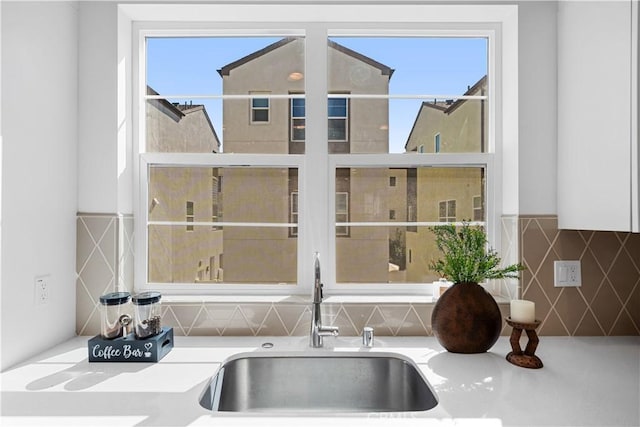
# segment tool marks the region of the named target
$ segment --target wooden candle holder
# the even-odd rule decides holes
[[[534,355],[539,341],[538,337],[535,331],[541,322],[537,320],[532,323],[525,323],[512,321],[510,317],[506,317],[507,324],[513,328],[510,340],[512,351],[507,354],[506,359],[511,363],[517,366],[535,369],[542,368],[543,364],[540,358]],[[525,330],[528,338],[528,342],[523,352],[520,345],[520,338],[523,330]]]

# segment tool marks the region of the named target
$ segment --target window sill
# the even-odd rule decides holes
[[[192,304],[215,303],[255,304],[303,304],[310,303],[310,298],[292,295],[163,295],[162,302],[170,304]]]
[[[311,297],[284,295],[247,295],[243,296],[233,295],[163,295],[162,303],[184,305],[195,304],[215,303],[252,304],[311,304]],[[336,295],[326,297],[322,302],[328,304],[431,304],[437,301],[433,296],[429,295]],[[498,304],[508,304],[509,300],[505,297],[493,295]]]

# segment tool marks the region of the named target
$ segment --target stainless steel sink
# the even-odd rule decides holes
[[[336,352],[313,352],[285,353],[258,352],[238,354],[225,361],[207,385],[200,399],[200,405],[213,411],[254,412],[300,412],[373,412],[424,411],[434,408],[438,402],[434,392],[421,372],[412,360],[401,355],[392,353]]]

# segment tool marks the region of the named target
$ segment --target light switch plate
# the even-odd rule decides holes
[[[554,261],[554,287],[577,287],[581,286],[581,265],[579,260],[577,261]]]

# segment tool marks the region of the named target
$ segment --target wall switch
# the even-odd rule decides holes
[[[49,276],[40,276],[35,278],[35,305],[48,305],[50,297],[49,280]]]
[[[579,259],[578,261],[554,261],[554,287],[577,287],[581,286],[581,267]]]

